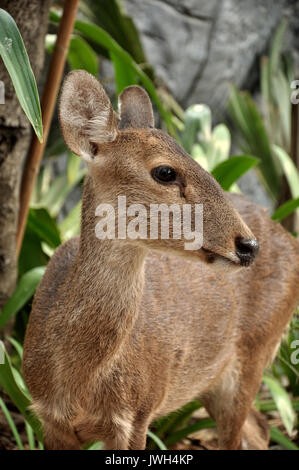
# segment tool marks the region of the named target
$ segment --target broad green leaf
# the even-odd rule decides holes
[[[27,52],[17,26],[14,20],[9,13],[0,8],[0,54],[10,76],[12,81],[21,106],[32,125],[37,136],[41,143],[43,139],[43,131],[41,111],[39,97],[35,79],[30,64]]]
[[[58,247],[61,243],[61,239],[59,231],[56,222],[50,215],[48,211],[44,208],[36,209],[31,208],[29,212],[27,223],[28,227],[38,236],[41,241],[45,241],[50,247],[54,248]]]
[[[78,36],[74,35],[71,39],[67,59],[72,69],[84,69],[95,76],[99,75],[98,74],[98,60],[97,56],[93,50],[87,42],[82,38]]]
[[[297,198],[288,201],[275,210],[271,217],[272,219],[278,222],[282,221],[284,219],[294,212],[299,206],[299,198]]]
[[[47,264],[48,258],[42,249],[40,237],[26,225],[26,229],[19,258],[18,262],[19,268],[19,275],[21,276],[32,269],[36,267],[43,266]]]
[[[26,420],[30,425],[33,429],[39,440],[42,440],[42,433],[40,424],[38,420],[33,413],[29,411],[28,407],[29,407],[31,403],[30,399],[21,389],[17,384],[15,380],[11,363],[6,351],[4,353],[5,360],[5,364],[0,364],[0,384],[11,399],[14,404],[19,410]]]
[[[139,83],[136,78],[136,73],[132,69],[127,67],[125,63],[120,59],[118,55],[117,55],[111,51],[110,54],[111,60],[113,64],[115,77],[116,89],[118,96],[122,92],[125,87],[132,85]]]
[[[96,76],[98,75],[99,63],[98,59],[96,54],[92,48],[82,37],[75,35],[74,34],[71,38],[69,47],[67,55],[67,59],[71,69],[83,69]],[[51,53],[53,52],[57,37],[57,34],[46,34],[45,46],[48,52]]]
[[[291,400],[288,394],[285,390],[281,385],[277,379],[268,375],[264,375],[263,380],[266,385],[267,385],[276,404],[282,420],[287,431],[290,436],[292,432],[296,421],[296,415],[292,406]]]
[[[244,174],[250,169],[259,163],[259,161],[257,158],[247,155],[241,155],[239,156],[234,156],[223,162],[213,169],[212,174],[224,190],[228,191],[232,185],[234,183]]]
[[[2,328],[8,320],[20,310],[27,302],[31,298],[43,276],[45,271],[45,267],[41,266],[33,269],[28,272],[22,276],[14,292],[10,298],[4,306],[0,315],[0,328]]]

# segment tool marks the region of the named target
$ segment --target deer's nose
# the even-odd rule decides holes
[[[247,239],[240,237],[238,237],[235,242],[236,249],[236,253],[240,260],[242,266],[248,266],[252,263],[258,252],[259,248],[259,244],[257,240],[255,239]]]

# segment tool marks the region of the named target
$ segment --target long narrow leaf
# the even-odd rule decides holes
[[[32,125],[39,140],[42,142],[43,138],[43,130],[41,112],[38,92],[35,79],[30,64],[27,52],[17,26],[14,20],[9,13],[0,8],[0,54],[11,78],[21,106]]]
[[[221,163],[213,169],[212,174],[214,177],[222,187],[223,189],[228,191],[232,185],[234,183],[244,174],[250,169],[256,165],[260,161],[256,158],[248,155],[242,155],[238,156],[235,156],[228,159]]]
[[[167,447],[165,445],[157,435],[155,435],[152,431],[148,430],[147,433],[148,436],[156,443],[160,450],[167,450]]]
[[[36,417],[31,413],[28,409],[31,403],[29,398],[20,388],[17,384],[15,380],[11,364],[8,356],[5,350],[4,355],[5,359],[5,363],[0,365],[0,384],[24,417],[28,422],[30,424],[39,440],[42,440],[42,433],[40,424]]]
[[[299,450],[299,447],[287,438],[280,430],[275,427],[271,426],[270,431],[270,436],[271,440],[283,446],[284,447],[288,450]]]
[[[282,420],[287,431],[290,436],[292,432],[296,421],[296,415],[292,406],[292,404],[289,396],[283,387],[282,387],[277,379],[266,374],[263,379],[264,382],[268,387],[271,393],[276,404]]]
[[[199,421],[172,434],[167,438],[166,443],[168,446],[172,445],[181,440],[187,437],[191,434],[199,430],[205,429],[208,428],[213,428],[216,426],[214,421],[212,419],[208,418]]]
[[[299,206],[299,198],[295,198],[297,199],[292,199],[288,201],[275,210],[271,217],[272,219],[278,222],[282,221],[284,219],[294,212]]]
[[[282,167],[290,188],[293,198],[299,197],[299,173],[293,161],[290,156],[286,153],[284,149],[276,145],[273,145],[273,149],[276,155],[279,160]]]
[[[9,425],[13,435],[20,450],[24,450],[24,447],[22,443],[20,435],[12,418],[10,413],[3,400],[0,395],[0,408],[1,408],[6,419]]]

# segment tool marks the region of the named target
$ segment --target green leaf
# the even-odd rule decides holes
[[[65,218],[60,224],[60,230],[62,235],[63,241],[65,241],[79,234],[80,233],[81,215],[81,208],[82,204],[80,200],[71,210]]]
[[[276,145],[273,145],[272,148],[280,163],[285,175],[292,194],[293,198],[299,197],[299,173],[293,161],[290,157],[285,150]]]
[[[67,166],[67,178],[69,183],[71,184],[75,182],[81,165],[82,160],[77,156],[71,152],[69,152]]]
[[[230,132],[226,125],[222,124],[218,124],[213,130],[210,146],[207,157],[209,164],[209,169],[212,170],[215,166],[229,158],[229,154],[231,143],[231,139]]]
[[[0,384],[11,399],[14,404],[19,410],[26,420],[30,425],[33,429],[39,440],[42,440],[42,433],[40,424],[38,420],[33,413],[27,410],[31,403],[30,399],[21,389],[17,384],[14,377],[13,369],[9,358],[5,350],[4,355],[5,360],[4,364],[0,364]]]
[[[38,236],[41,241],[45,241],[50,247],[54,248],[58,247],[61,243],[61,239],[59,231],[56,223],[47,210],[43,208],[37,209],[33,209],[31,208],[29,212],[27,223],[29,228]]]
[[[188,153],[190,153],[193,145],[198,141],[198,135],[200,131],[201,137],[199,142],[202,146],[205,152],[206,151],[207,141],[210,141],[211,137],[211,123],[212,121],[211,112],[208,106],[201,104],[191,105],[186,111],[185,114],[184,130],[182,134],[181,139],[182,145]]]
[[[200,144],[194,144],[192,147],[192,148],[190,153],[193,159],[207,171],[209,170],[209,165],[208,161],[207,156]]]
[[[9,13],[0,8],[0,54],[11,78],[21,106],[32,125],[40,142],[43,140],[43,131],[41,111],[38,92],[35,79],[32,71],[27,53],[21,36],[17,26],[14,20]]]
[[[28,272],[22,276],[14,292],[3,308],[0,317],[0,328],[2,328],[10,318],[18,312],[27,302],[31,298],[43,276],[45,271],[45,267],[41,266],[33,269]]]
[[[160,450],[167,450],[167,447],[165,445],[157,435],[155,435],[152,431],[148,430],[147,433],[148,436],[156,443]]]
[[[143,71],[133,59],[128,52],[121,47],[108,33],[98,26],[97,25],[81,21],[76,21],[74,27],[77,32],[83,35],[87,39],[99,45],[107,50],[110,54],[112,53],[116,56],[129,68],[136,74],[149,94],[151,98],[156,105],[160,113],[162,118],[166,124],[170,133],[175,134],[175,131],[173,126],[171,113],[165,109],[158,95],[154,84],[152,81]],[[60,17],[52,9],[51,14],[51,20],[57,23],[60,21]]]
[[[18,262],[19,268],[19,275],[21,276],[32,269],[36,267],[42,266],[47,264],[48,258],[42,249],[40,237],[34,232],[26,224],[26,229],[19,258]]]
[[[277,379],[268,375],[264,375],[263,380],[268,387],[276,404],[278,410],[285,427],[290,436],[292,432],[296,421],[296,415],[292,406],[291,400],[288,394],[285,390],[281,385]]]
[[[0,407],[9,425],[16,442],[19,449],[20,450],[24,450],[24,447],[22,443],[20,435],[16,427],[12,417],[5,403],[1,397],[0,395]]]
[[[232,185],[234,183],[244,174],[250,169],[259,163],[259,159],[248,155],[241,155],[239,156],[234,156],[225,161],[221,163],[213,169],[212,174],[224,190],[228,191]]]
[[[110,57],[112,62],[114,66],[115,79],[117,95],[118,95],[128,86],[133,85],[138,83],[135,72],[131,68],[127,67],[125,63],[114,53],[111,50]]]
[[[172,434],[166,439],[166,443],[168,447],[183,439],[187,437],[191,434],[197,431],[208,428],[213,428],[216,426],[214,421],[212,419],[208,418],[207,419],[203,419]]]
[[[268,135],[261,115],[254,102],[248,93],[244,92],[239,92],[235,87],[232,90],[229,106],[230,115],[242,139],[242,147],[245,153],[252,155],[260,159],[260,163],[258,169],[267,190],[272,197],[277,198],[279,194],[280,190],[281,174],[279,165],[277,163],[272,151],[270,140]]]
[[[283,446],[284,447],[288,450],[299,450],[299,447],[287,438],[280,430],[275,427],[271,426],[270,429],[270,436],[271,440]]]
[[[78,171],[76,176],[72,182],[68,182],[68,181],[65,175],[58,176],[54,181],[49,191],[44,195],[40,201],[37,206],[43,207],[47,207],[52,217],[56,217],[65,202],[66,198],[76,185],[82,180],[88,170],[85,168]]]
[[[158,437],[163,438],[167,434],[171,434],[179,428],[184,426],[189,419],[193,413],[195,411],[202,407],[202,404],[197,400],[188,403],[180,409],[162,418],[154,423],[155,432]]]
[[[84,69],[95,76],[99,75],[98,74],[98,60],[97,56],[93,50],[87,42],[82,38],[78,36],[74,35],[71,39],[67,59],[72,69]]]
[[[275,211],[271,216],[272,220],[274,220],[278,222],[282,221],[284,219],[294,212],[299,206],[299,198],[295,198],[297,199],[292,199],[288,201],[282,205],[277,209]]]

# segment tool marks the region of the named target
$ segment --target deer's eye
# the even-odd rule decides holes
[[[172,182],[176,180],[176,173],[174,169],[168,166],[159,166],[155,168],[154,168],[151,173],[153,178],[158,182],[161,183],[168,183]]]

